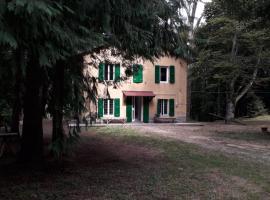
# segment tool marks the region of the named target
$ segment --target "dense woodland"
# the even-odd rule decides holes
[[[10,125],[12,132],[19,132],[19,120],[23,121],[21,148],[19,160],[23,162],[34,161],[41,161],[43,153],[43,133],[42,120],[49,112],[53,118],[53,123],[51,151],[59,156],[76,137],[77,132],[65,133],[63,127],[63,117],[78,117],[84,109],[85,100],[96,101],[96,87],[99,81],[96,77],[85,76],[83,72],[85,65],[83,57],[89,54],[97,53],[104,49],[113,48],[127,60],[132,60],[138,56],[151,60],[163,54],[168,54],[186,59],[189,63],[190,95],[190,117],[199,120],[210,120],[208,113],[214,113],[223,116],[230,120],[238,116],[254,115],[269,111],[270,83],[269,79],[270,37],[269,31],[270,19],[269,13],[270,1],[242,0],[214,0],[206,5],[206,9],[203,16],[206,21],[200,24],[201,18],[195,22],[194,14],[195,6],[200,0],[134,0],[82,0],[78,1],[64,0],[60,1],[46,0],[5,0],[0,2],[0,111],[1,123],[6,122]],[[182,15],[181,9],[187,10],[187,16]],[[88,92],[86,98],[82,95],[84,91]]]
[[[269,11],[270,1],[231,1],[215,0],[206,5],[204,14],[206,22],[196,30],[194,54],[194,60],[190,67],[190,78],[192,83],[191,90],[192,97],[191,102],[191,117],[198,120],[213,120],[213,117],[208,113],[212,113],[230,120],[236,117],[251,117],[262,114],[266,114],[270,111],[269,107],[270,99],[270,83],[269,79],[270,67],[270,47]]]

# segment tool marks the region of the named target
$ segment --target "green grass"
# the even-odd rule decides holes
[[[270,195],[270,172],[269,167],[259,164],[242,160],[229,155],[203,149],[195,145],[183,143],[172,139],[166,139],[159,137],[150,137],[139,135],[133,130],[126,128],[109,127],[111,128],[96,128],[91,130],[98,134],[87,137],[82,137],[81,145],[89,150],[81,151],[77,151],[81,154],[75,154],[74,160],[59,168],[47,171],[39,171],[20,174],[18,179],[18,175],[12,176],[5,179],[0,179],[0,199],[17,199],[15,200],[42,199],[50,200],[71,199],[113,199],[117,200],[136,199],[207,199],[264,199]],[[148,149],[157,153],[156,157],[149,159],[144,159],[140,157],[131,158],[124,160],[116,156],[119,150],[118,148],[99,152],[103,144],[110,145],[109,141],[115,142],[119,145],[130,146],[138,148]],[[122,155],[129,154],[128,148],[126,152],[122,152]],[[102,159],[95,161],[95,157],[102,157]],[[81,156],[86,160],[77,159]]]

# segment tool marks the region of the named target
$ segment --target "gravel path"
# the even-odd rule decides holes
[[[131,127],[139,132],[139,133],[149,135],[156,135],[164,137],[176,139],[184,142],[196,144],[204,148],[217,151],[225,152],[226,154],[235,155],[242,158],[247,159],[251,159],[257,162],[261,162],[270,165],[270,137],[265,139],[260,139],[260,129],[261,125],[249,125],[245,126],[237,125],[211,124],[206,124],[203,126],[184,126],[166,125],[168,126],[161,125],[135,126]],[[233,139],[226,137],[226,134],[231,134],[233,133],[242,134],[240,133],[249,134],[247,133],[254,134],[254,133],[258,134],[258,139],[253,140],[237,139]]]

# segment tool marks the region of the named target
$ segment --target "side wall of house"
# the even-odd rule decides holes
[[[174,112],[175,110],[175,117],[180,121],[185,121],[186,117],[186,109],[187,87],[187,65],[185,61],[181,59],[176,59],[172,57],[161,57],[154,62],[139,60],[138,63],[133,64],[143,64],[143,83],[133,83],[133,78],[131,77],[127,80],[120,83],[120,84],[117,88],[113,88],[113,86],[109,86],[108,89],[111,99],[120,98],[120,118],[126,118],[126,105],[125,98],[122,91],[152,91],[156,96],[152,100],[149,105],[149,117],[151,122],[157,111],[157,99],[174,99],[175,105]],[[175,66],[175,83],[155,83],[155,65],[166,66]],[[98,89],[98,94],[99,98],[107,98],[107,87],[103,84],[99,84]],[[89,70],[92,75],[98,77],[98,69],[89,66]],[[125,69],[121,66],[121,76],[125,76]],[[92,105],[91,108],[91,112],[95,111],[98,109]],[[86,62],[89,62],[90,58],[86,57]]]

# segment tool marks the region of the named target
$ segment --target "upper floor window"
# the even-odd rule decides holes
[[[143,66],[139,64],[134,64],[133,67],[133,83],[142,83],[143,81]]]
[[[99,64],[99,68],[98,77],[99,81],[120,81],[120,64],[109,64],[101,63]]]
[[[168,71],[168,67],[160,67],[160,82],[164,82],[167,83],[168,81],[168,73],[169,75]]]
[[[113,81],[115,76],[114,77],[115,65],[111,64],[105,64],[104,75],[104,80],[109,80]]]
[[[175,67],[173,65],[169,66],[162,66],[156,65],[155,68],[155,83],[173,83],[171,84],[175,83]]]

